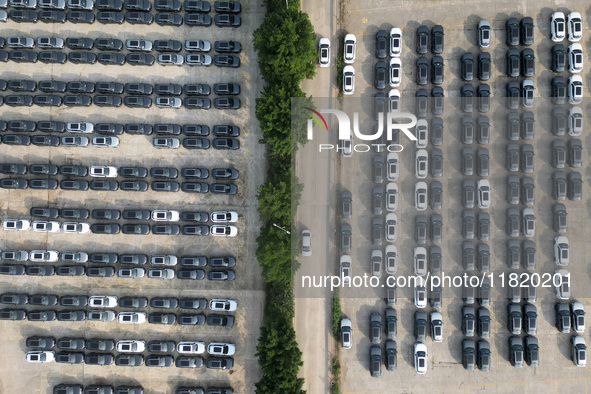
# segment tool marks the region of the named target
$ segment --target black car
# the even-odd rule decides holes
[[[118,303],[120,307],[129,308],[144,308],[146,307],[148,302],[147,298],[141,297],[124,297],[120,298]]]
[[[240,13],[241,11],[241,6],[240,2],[236,1],[215,1],[214,5],[214,9],[216,12],[223,13]]]
[[[183,168],[181,171],[181,176],[185,178],[198,179],[207,179],[209,176],[209,170],[205,168]]]
[[[78,64],[92,64],[96,63],[97,57],[94,53],[90,52],[70,52],[68,55],[68,60],[73,63]]]
[[[131,124],[126,124],[124,127],[125,133],[132,134],[137,134],[148,135],[152,134],[153,130],[153,129],[152,125],[148,124],[133,123]]]
[[[151,95],[153,92],[153,87],[151,84],[141,83],[126,83],[124,87],[124,89],[125,93],[135,95]]]
[[[203,256],[181,256],[179,264],[184,267],[205,267],[207,264],[207,258]],[[207,304],[203,305],[201,301],[206,301],[205,299],[197,298],[185,298],[181,300],[181,308],[196,309],[206,309]],[[206,222],[208,221],[209,215],[205,212],[183,212],[183,221],[186,214],[202,214],[202,216],[198,218],[199,220],[194,221]]]
[[[201,182],[183,182],[181,185],[181,190],[185,192],[198,193],[206,193],[209,191],[209,187],[207,183]]]
[[[178,84],[166,83],[164,84],[156,84],[154,87],[155,94],[160,95],[168,95],[177,96],[181,95],[183,91],[182,86]]]
[[[42,10],[37,13],[38,19],[39,20],[45,23],[65,23],[66,19],[66,14],[64,11],[54,10]]]
[[[96,0],[94,3],[94,7],[98,10],[117,11],[121,11],[123,8],[123,2],[120,0]]]
[[[551,93],[551,97],[554,104],[560,105],[565,104],[566,100],[567,92],[567,82],[564,76],[557,76],[552,79],[551,85],[552,87]]]
[[[55,355],[55,362],[61,363],[76,364],[80,364],[84,362],[84,353],[78,352],[74,353],[68,352],[60,352]],[[74,386],[70,385],[62,385],[64,384],[54,387],[54,393],[56,393],[55,389],[59,387],[60,389],[64,390],[63,393],[73,393],[76,391],[71,391],[69,388]],[[79,393],[82,393],[82,385],[77,385],[80,389]],[[57,391],[58,393],[61,391]]]
[[[28,187],[28,183],[26,179],[20,178],[4,178],[0,180],[0,188],[11,189],[27,189]]]
[[[221,194],[228,194],[232,195],[237,193],[237,186],[233,184],[229,184],[213,183],[215,184],[211,184],[210,190],[212,193]]]
[[[521,72],[524,77],[533,77],[535,73],[535,61],[534,50],[530,48],[525,48],[521,53]]]
[[[213,58],[213,64],[219,67],[231,67],[236,68],[240,66],[240,59],[238,56],[234,55],[214,55]]]
[[[174,179],[178,177],[178,171],[176,168],[170,167],[154,167],[150,169],[150,176],[155,177],[153,178],[170,179]]]
[[[27,266],[26,269],[26,274],[32,276],[53,276],[55,273],[55,268],[52,266]]]
[[[64,53],[55,51],[42,51],[38,53],[38,60],[41,62],[49,64],[63,64],[67,61],[67,57]]]
[[[93,209],[92,212],[92,217],[93,219],[102,220],[117,220],[119,219],[121,215],[119,210],[113,209]]]
[[[25,310],[13,309],[4,309],[0,310],[0,320],[23,320],[25,319],[27,315]]]
[[[94,42],[92,39],[85,37],[68,37],[65,41],[65,45],[69,48],[73,50],[91,50],[94,46]]]
[[[98,93],[109,94],[119,94],[123,93],[124,85],[118,82],[97,82],[96,85],[96,90]]]
[[[18,120],[12,120],[7,122],[7,129],[12,131],[19,132],[31,132],[35,131],[36,127],[36,123],[34,121]]]
[[[90,106],[92,103],[92,97],[87,95],[67,95],[63,96],[63,104],[69,106]]]
[[[155,21],[158,25],[165,26],[181,26],[183,22],[183,18],[181,15],[173,13],[157,13],[155,16]]]
[[[172,192],[176,192],[178,191],[180,187],[178,182],[166,181],[155,181],[151,183],[151,189],[155,191]]]
[[[158,235],[175,235],[179,234],[181,228],[177,225],[171,225],[159,224],[157,225],[152,225],[152,233]]]
[[[89,255],[89,261],[95,263],[109,264],[113,264],[117,262],[119,256],[115,253],[93,253]]]
[[[30,170],[31,174],[50,175],[57,175],[58,171],[58,167],[57,165],[47,164],[35,164],[30,166],[29,170]],[[32,137],[35,138],[36,136]]]
[[[381,59],[386,58],[389,42],[389,35],[387,31],[383,30],[379,30],[376,34],[376,57]],[[219,3],[216,0],[216,4]]]
[[[128,178],[143,178],[147,176],[147,169],[143,167],[121,167],[118,172],[120,176]]]
[[[150,1],[146,0],[125,0],[124,3],[124,7],[126,10],[135,11],[142,11],[147,12],[151,11],[152,7],[152,3]]]
[[[23,164],[13,163],[6,163],[4,164],[0,164],[0,173],[11,175],[23,175],[27,173],[27,166]]]
[[[99,53],[97,57],[98,62],[105,65],[124,65],[126,62],[126,58],[123,54],[111,52],[102,52],[104,53]]]
[[[471,52],[465,52],[461,58],[461,72],[462,80],[469,82],[473,80],[474,70],[474,58]]]
[[[212,20],[210,16],[206,14],[196,13],[192,13],[190,14],[186,14],[185,19],[185,24],[189,26],[209,26],[212,24]]]
[[[228,149],[235,150],[240,148],[240,144],[238,139],[234,138],[214,138],[213,141],[212,145],[214,149],[221,149],[223,150]]]
[[[427,54],[428,50],[429,33],[429,29],[426,25],[422,25],[417,28],[416,35],[416,50],[418,54],[422,55]]]
[[[112,267],[88,267],[87,270],[86,275],[90,277],[110,277],[114,276],[116,270]]]
[[[209,149],[210,145],[210,143],[208,139],[204,138],[184,138],[182,141],[182,145],[187,149]]]
[[[155,0],[154,3],[154,7],[157,11],[172,12],[178,12],[180,11],[182,7],[182,3],[178,0]]]
[[[38,95],[34,96],[34,104],[40,106],[53,106],[57,107],[61,106],[63,101],[61,97],[56,95]]]
[[[439,25],[435,25],[431,30],[431,42],[432,52],[436,54],[441,54],[444,49],[444,30],[443,26]]]
[[[60,144],[60,138],[56,136],[46,135],[36,135],[31,138],[31,142],[33,145],[40,146],[59,146]],[[57,184],[56,182],[56,186],[57,188]]]
[[[163,52],[166,53],[168,52],[177,53],[181,51],[183,46],[181,42],[176,40],[155,40],[153,43],[153,49],[159,52]]]
[[[13,10],[9,11],[8,15],[10,19],[16,22],[28,22],[33,23],[37,22],[38,18],[38,16],[37,12],[29,10]]]
[[[61,213],[61,217],[65,219],[85,220],[89,218],[89,210],[85,209],[62,209]]]
[[[13,145],[22,145],[26,146],[30,145],[31,141],[31,137],[26,135],[16,134],[5,134],[2,138],[4,144]]]
[[[110,38],[99,38],[95,39],[95,45],[96,49],[103,51],[119,51],[123,48],[123,44],[122,40]]]
[[[214,94],[221,95],[236,95],[240,94],[240,85],[236,83],[217,83],[212,86],[214,87],[213,88]]]
[[[38,89],[45,93],[52,93],[56,92],[63,93],[66,91],[66,83],[65,83],[61,81],[43,80],[45,81],[39,81],[38,85]]]
[[[521,37],[522,45],[527,46],[532,45],[534,40],[534,22],[532,17],[526,17],[521,20],[520,24],[521,30]]]
[[[206,96],[210,94],[211,93],[211,89],[209,85],[205,84],[185,84],[183,87],[183,91],[185,95],[194,96]]]
[[[26,346],[33,349],[38,349],[42,350],[45,349],[49,350],[54,348],[56,341],[54,337],[31,336],[26,339]]]
[[[20,63],[33,63],[37,62],[38,58],[38,54],[37,53],[33,51],[23,50],[16,50],[9,52],[9,59],[12,61]]]
[[[66,17],[69,22],[74,23],[84,23],[91,24],[95,21],[95,17],[93,13],[88,11],[68,11]]]
[[[491,57],[490,53],[486,52],[481,52],[478,56],[478,78],[482,81],[486,81],[490,79],[491,69]]]
[[[188,97],[183,100],[183,104],[186,108],[191,109],[208,109],[211,107],[211,103],[210,99],[206,98],[192,97]]]
[[[125,234],[130,234],[145,235],[150,233],[150,226],[146,224],[123,224],[122,227],[122,232]],[[145,185],[147,191],[147,182],[142,181]],[[134,182],[132,181],[125,181],[128,182]]]
[[[552,70],[555,72],[561,72],[565,70],[566,62],[566,52],[565,48],[563,44],[555,44],[552,48]]]
[[[212,326],[231,327],[233,326],[234,322],[234,317],[232,316],[220,315],[208,315],[207,320],[207,324]]]
[[[83,166],[65,165],[61,166],[60,167],[59,172],[61,175],[70,176],[80,176],[82,177],[87,175],[88,171],[87,167]]]
[[[205,274],[204,270],[198,269],[181,269],[177,271],[177,278],[181,280],[202,280],[205,278]]]
[[[81,190],[83,191],[88,189],[89,185],[90,184],[86,181],[82,180],[64,180],[60,181],[60,188],[64,190]]]
[[[152,23],[153,22],[153,18],[152,14],[145,12],[127,12],[125,15],[125,19],[128,23],[133,24],[143,24],[148,25]]]
[[[215,41],[214,46],[214,50],[219,53],[240,53],[242,48],[241,43],[237,41],[221,40],[223,41]]]
[[[6,85],[6,89],[2,89],[4,90],[8,89],[17,92],[23,91],[32,92],[36,91],[37,87],[37,83],[35,81],[29,80],[24,80],[20,79],[18,80],[11,80],[7,81]]]
[[[126,55],[126,62],[132,65],[153,65],[154,61],[154,56],[146,53],[130,53]]]
[[[129,107],[133,107],[148,108],[152,105],[152,101],[149,97],[139,96],[125,96],[123,102],[124,104]]]
[[[95,95],[93,99],[94,105],[100,106],[103,107],[117,107],[121,106],[122,100],[118,95]],[[102,55],[104,54],[98,54],[100,55],[98,56]]]
[[[180,125],[176,124],[157,124],[155,125],[154,126],[154,131],[156,134],[163,135],[180,135],[182,130]]]
[[[69,92],[76,93],[93,93],[95,90],[95,85],[93,82],[81,81],[71,81],[67,83],[67,89]]]
[[[34,96],[26,95],[8,95],[4,96],[4,104],[11,106],[32,106],[33,102],[34,102],[33,97]]]
[[[36,217],[49,219],[53,219],[58,217],[59,215],[59,210],[56,208],[50,208],[32,207],[30,210],[30,214],[32,217]]]
[[[520,31],[519,20],[516,18],[509,18],[506,23],[506,44],[509,46],[515,46],[519,45],[520,39]]]
[[[386,85],[386,82],[388,73],[386,63],[383,61],[379,61],[375,64],[374,79],[374,85],[376,89],[385,89]]]
[[[23,265],[0,265],[0,275],[24,275],[25,273],[25,266]]]
[[[54,311],[30,311],[27,316],[28,321],[52,321],[56,320],[56,312]]]
[[[440,56],[435,56],[432,60],[432,70],[431,75],[432,83],[435,85],[439,85],[443,83],[444,67],[443,58]]]
[[[176,321],[176,315],[171,313],[150,313],[148,316],[148,322],[154,324],[174,324]],[[146,365],[148,365],[148,359],[150,356],[146,359]],[[172,359],[172,357],[168,356],[169,357]],[[156,357],[158,356],[154,356],[152,357]]]
[[[109,351],[113,350],[115,346],[115,342],[113,340],[107,339],[87,339],[85,344],[87,350],[96,351]]]
[[[123,134],[123,132],[124,128],[122,124],[112,123],[97,123],[94,127],[94,131],[100,134],[107,135],[119,135]],[[96,101],[96,97],[100,97],[95,95],[95,99]]]
[[[96,223],[91,226],[91,231],[96,234],[118,234],[120,231],[120,227],[118,224],[112,223]]]
[[[186,12],[201,12],[206,13],[210,12],[211,8],[209,1],[195,0],[185,0],[183,6]]]
[[[122,24],[125,20],[125,14],[121,12],[111,11],[102,11],[97,13],[96,19],[99,23],[106,24]]]
[[[241,103],[240,99],[236,98],[224,97],[220,97],[222,98],[215,98],[213,101],[214,107],[217,109],[238,109],[241,107]],[[188,100],[190,99],[185,99]]]
[[[207,136],[210,134],[210,130],[209,126],[200,124],[186,124],[182,126],[182,132],[184,135],[193,136]]]
[[[56,275],[67,276],[82,276],[85,274],[85,270],[83,266],[77,265],[73,266],[58,266],[56,270]]]
[[[106,353],[87,353],[84,360],[85,364],[90,365],[109,365],[113,364],[114,358],[112,354]]]

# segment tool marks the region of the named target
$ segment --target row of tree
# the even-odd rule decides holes
[[[304,380],[298,377],[299,368],[303,365],[301,352],[298,347],[293,323],[294,315],[294,304],[292,288],[292,263],[294,256],[290,234],[292,219],[303,188],[292,171],[293,158],[299,143],[303,143],[305,120],[303,116],[296,118],[295,135],[292,129],[292,98],[301,98],[296,107],[313,106],[312,101],[300,88],[301,80],[314,77],[317,52],[315,48],[316,36],[307,14],[299,11],[299,0],[266,0],[268,11],[262,24],[254,33],[254,47],[258,54],[259,68],[266,85],[256,103],[256,114],[267,149],[269,162],[267,182],[260,186],[258,196],[259,214],[262,224],[257,243],[256,255],[267,283],[267,296],[264,325],[262,326],[256,354],[263,373],[262,379],[256,384],[256,392],[263,394],[289,393],[301,394]]]

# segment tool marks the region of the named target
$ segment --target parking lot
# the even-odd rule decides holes
[[[1,250],[49,250],[94,253],[134,253],[154,255],[236,256],[235,281],[227,282],[152,279],[147,277],[141,279],[50,276],[1,276],[0,283],[2,293],[73,295],[98,295],[148,297],[194,297],[235,299],[238,304],[234,327],[163,325],[156,324],[126,325],[116,322],[59,322],[1,321],[3,351],[0,358],[4,370],[0,374],[0,393],[30,392],[52,393],[53,386],[64,383],[143,386],[145,393],[172,393],[179,387],[232,387],[237,392],[250,392],[260,375],[254,354],[262,317],[264,294],[260,272],[254,256],[254,246],[258,225],[258,216],[254,197],[264,175],[264,154],[253,109],[261,84],[250,38],[262,20],[263,12],[256,4],[242,3],[242,26],[238,28],[145,25],[61,24],[26,24],[9,21],[4,24],[2,36],[118,38],[124,41],[131,38],[184,40],[189,39],[215,40],[236,40],[242,43],[240,68],[169,66],[100,65],[25,63],[8,62],[3,64],[0,79],[18,79],[133,83],[206,83],[240,83],[241,108],[237,110],[159,108],[154,105],[147,109],[122,107],[115,108],[87,107],[2,107],[2,120],[47,120],[68,122],[173,124],[232,124],[240,127],[240,148],[236,150],[198,149],[158,149],[151,145],[154,135],[119,134],[120,145],[114,148],[18,146],[0,145],[2,163],[73,165],[108,165],[118,167],[144,167],[205,168],[236,168],[241,176],[234,182],[239,190],[236,195],[169,192],[96,191],[0,189],[1,219],[32,219],[28,213],[31,207],[100,209],[165,209],[182,211],[205,211],[230,210],[238,212],[238,236],[233,238],[176,235],[80,234],[3,231]],[[34,364],[25,362],[25,339],[33,335],[89,338],[153,340],[227,342],[237,345],[233,368],[226,372],[206,369],[163,368],[71,365],[56,363]],[[178,315],[191,311],[153,309],[147,306],[141,312],[172,312]],[[38,179],[44,176],[26,174],[24,179]],[[38,310],[42,307],[25,306],[25,310]],[[91,218],[80,222],[103,223]],[[203,181],[210,184],[215,182],[211,177]],[[123,224],[131,221],[118,220],[113,223]],[[59,175],[50,178],[61,180],[66,178]],[[58,306],[46,309],[65,309]]]
[[[374,73],[377,31],[400,27],[403,33],[401,58],[403,75],[400,90],[404,109],[413,113],[415,108],[416,74],[415,31],[421,25],[442,25],[445,30],[444,69],[445,111],[440,117],[444,120],[443,145],[435,147],[429,142],[427,149],[440,148],[444,154],[442,178],[427,177],[426,182],[439,181],[444,185],[442,209],[417,212],[415,206],[415,149],[414,142],[399,138],[405,150],[400,153],[400,176],[397,181],[399,193],[397,216],[398,277],[413,275],[413,249],[418,246],[414,239],[416,215],[439,213],[443,216],[443,241],[436,244],[428,240],[425,246],[438,245],[442,250],[442,270],[449,275],[462,275],[465,271],[462,265],[462,180],[486,178],[491,182],[492,206],[486,210],[491,216],[490,241],[481,242],[475,235],[473,242],[489,244],[491,252],[490,269],[496,280],[491,297],[491,366],[489,372],[467,371],[462,367],[462,289],[443,289],[443,343],[434,343],[428,334],[425,342],[428,348],[427,375],[417,375],[414,370],[414,301],[412,288],[398,289],[395,309],[398,313],[398,363],[396,371],[390,372],[382,365],[381,377],[376,379],[370,376],[369,350],[371,346],[369,318],[372,312],[379,312],[385,325],[386,291],[383,287],[362,292],[351,289],[340,289],[341,304],[344,316],[353,322],[353,349],[340,351],[342,374],[341,392],[465,392],[477,390],[503,392],[583,391],[587,383],[586,368],[576,368],[571,360],[571,337],[581,335],[588,341],[588,334],[561,334],[555,326],[554,306],[557,301],[554,287],[537,289],[538,330],[536,335],[540,348],[540,367],[512,368],[509,359],[507,316],[507,288],[499,288],[498,275],[528,270],[511,271],[507,265],[507,228],[506,209],[512,207],[506,199],[506,179],[508,175],[531,176],[535,182],[535,237],[529,238],[519,235],[519,241],[534,240],[536,253],[536,273],[555,273],[553,239],[557,235],[552,226],[552,205],[556,202],[552,194],[552,141],[559,138],[567,142],[572,136],[557,137],[553,134],[550,95],[551,80],[556,74],[551,71],[550,15],[555,11],[579,11],[583,16],[583,45],[588,42],[589,24],[586,5],[574,1],[565,10],[549,2],[516,6],[507,2],[465,4],[453,1],[432,3],[411,2],[398,5],[368,3],[364,1],[346,1],[341,27],[331,39],[333,56],[340,56],[338,50],[346,33],[354,33],[357,38],[356,81],[353,99],[344,98],[342,109],[350,116],[355,110],[360,112],[359,126],[367,135],[375,123],[373,119]],[[336,275],[341,252],[340,223],[349,223],[352,227],[352,275],[371,275],[370,254],[373,249],[383,249],[371,245],[372,217],[372,159],[375,153],[354,153],[351,159],[332,151],[330,160],[305,148],[300,166],[313,169],[330,162],[327,209],[331,219],[326,234],[321,231],[315,245],[321,249],[326,235],[330,265],[326,273]],[[510,16],[520,19],[526,16],[534,17],[535,77],[535,106],[531,110],[535,115],[535,138],[530,141],[518,141],[532,144],[535,152],[534,174],[510,173],[506,168],[507,128],[506,85],[510,78],[505,75],[505,22]],[[492,22],[492,42],[489,50],[493,65],[489,84],[492,92],[491,109],[487,114],[479,114],[476,107],[470,116],[475,119],[480,115],[488,115],[490,122],[490,143],[483,145],[462,143],[460,89],[464,84],[461,78],[460,58],[467,50],[477,57],[477,22],[486,18]],[[566,172],[579,171],[583,176],[583,201],[564,200],[568,214],[567,236],[570,242],[571,301],[580,301],[587,307],[589,273],[584,260],[589,251],[585,235],[588,229],[588,153],[583,149],[583,167],[561,169]],[[488,148],[490,157],[489,175],[485,177],[461,175],[461,149],[466,146]],[[340,219],[342,190],[352,191],[353,215],[348,221]],[[316,216],[324,217],[319,204],[313,207]],[[320,108],[333,108],[326,101],[318,100]],[[585,134],[579,137],[586,148],[589,139]],[[302,227],[315,231],[314,225],[302,222]],[[588,114],[588,102],[578,105]],[[481,83],[474,74],[474,90]],[[583,71],[584,86],[588,83],[587,73]],[[383,332],[380,346],[383,352],[385,339]],[[434,85],[429,82],[425,88],[430,92]],[[429,305],[424,310],[428,313],[435,310]],[[317,97],[324,97],[320,92],[310,92]],[[310,143],[317,152],[318,142]],[[469,272],[481,276],[482,272],[475,270]],[[329,130],[335,130],[334,118]],[[386,275],[382,269],[382,285]],[[434,56],[429,48],[428,58]]]

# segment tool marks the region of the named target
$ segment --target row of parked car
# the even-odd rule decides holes
[[[140,386],[119,386],[116,388],[106,385],[92,385],[84,387],[82,384],[67,383],[63,383],[53,387],[53,394],[134,394],[144,394],[143,388]],[[234,392],[231,387],[211,387],[207,389],[203,389],[202,387],[180,387],[176,389],[175,394],[233,394]]]
[[[184,4],[184,11],[191,12],[209,13],[211,10],[211,3],[206,0],[187,0],[182,3],[178,0],[155,0],[153,4],[150,0],[38,0],[5,0],[0,4],[0,8],[5,9],[9,7],[17,9],[45,9],[62,10],[66,9],[91,11],[95,9],[101,11],[121,11],[124,9],[127,11],[151,11],[153,6],[156,11],[173,12],[180,12]],[[221,13],[241,13],[241,4],[236,1],[225,1],[223,0],[214,2],[214,11]]]
[[[59,187],[62,190],[66,190],[85,191],[89,189],[97,191],[114,191],[118,190],[129,191],[140,191],[144,192],[148,190],[148,183],[145,181],[124,181],[118,182],[114,180],[93,180],[89,182],[85,180],[64,180],[58,181],[54,179],[40,179],[28,180],[24,178],[2,178],[0,181],[0,188],[9,189],[26,189],[30,187],[35,189],[54,190]],[[210,184],[202,182],[184,182],[180,183],[175,181],[152,181],[150,185],[152,191],[167,192],[178,192],[179,190],[190,193],[203,193],[226,194],[234,195],[239,190],[235,184],[216,183]],[[189,232],[197,230],[192,229],[187,231]],[[176,231],[178,234],[178,226],[176,226]],[[156,230],[160,232],[160,227]],[[81,137],[71,137],[74,138],[83,138]],[[186,227],[195,227],[193,226],[183,226]]]

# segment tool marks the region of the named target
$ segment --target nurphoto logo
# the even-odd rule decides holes
[[[332,114],[336,116],[338,123],[338,140],[342,141],[341,145],[327,144],[318,144],[318,151],[321,152],[325,150],[334,150],[338,151],[347,149],[346,144],[356,152],[366,152],[370,151],[372,147],[379,149],[384,149],[390,152],[402,152],[403,146],[397,143],[382,143],[385,131],[386,141],[390,142],[393,141],[393,132],[401,131],[412,141],[416,141],[417,139],[411,129],[415,127],[417,123],[417,119],[414,114],[401,112],[397,112],[379,113],[378,124],[372,134],[363,134],[359,129],[359,116],[358,112],[353,112],[353,126],[351,129],[351,122],[349,117],[345,112],[334,109],[322,109],[319,111],[306,107],[313,114],[311,119],[307,119],[307,134],[308,140],[313,140],[313,134],[314,122],[322,129],[328,131],[328,125],[326,120],[322,114]],[[357,140],[366,141],[374,141],[374,143],[365,143],[352,145],[352,131]],[[384,117],[386,122],[386,129],[384,132]]]

